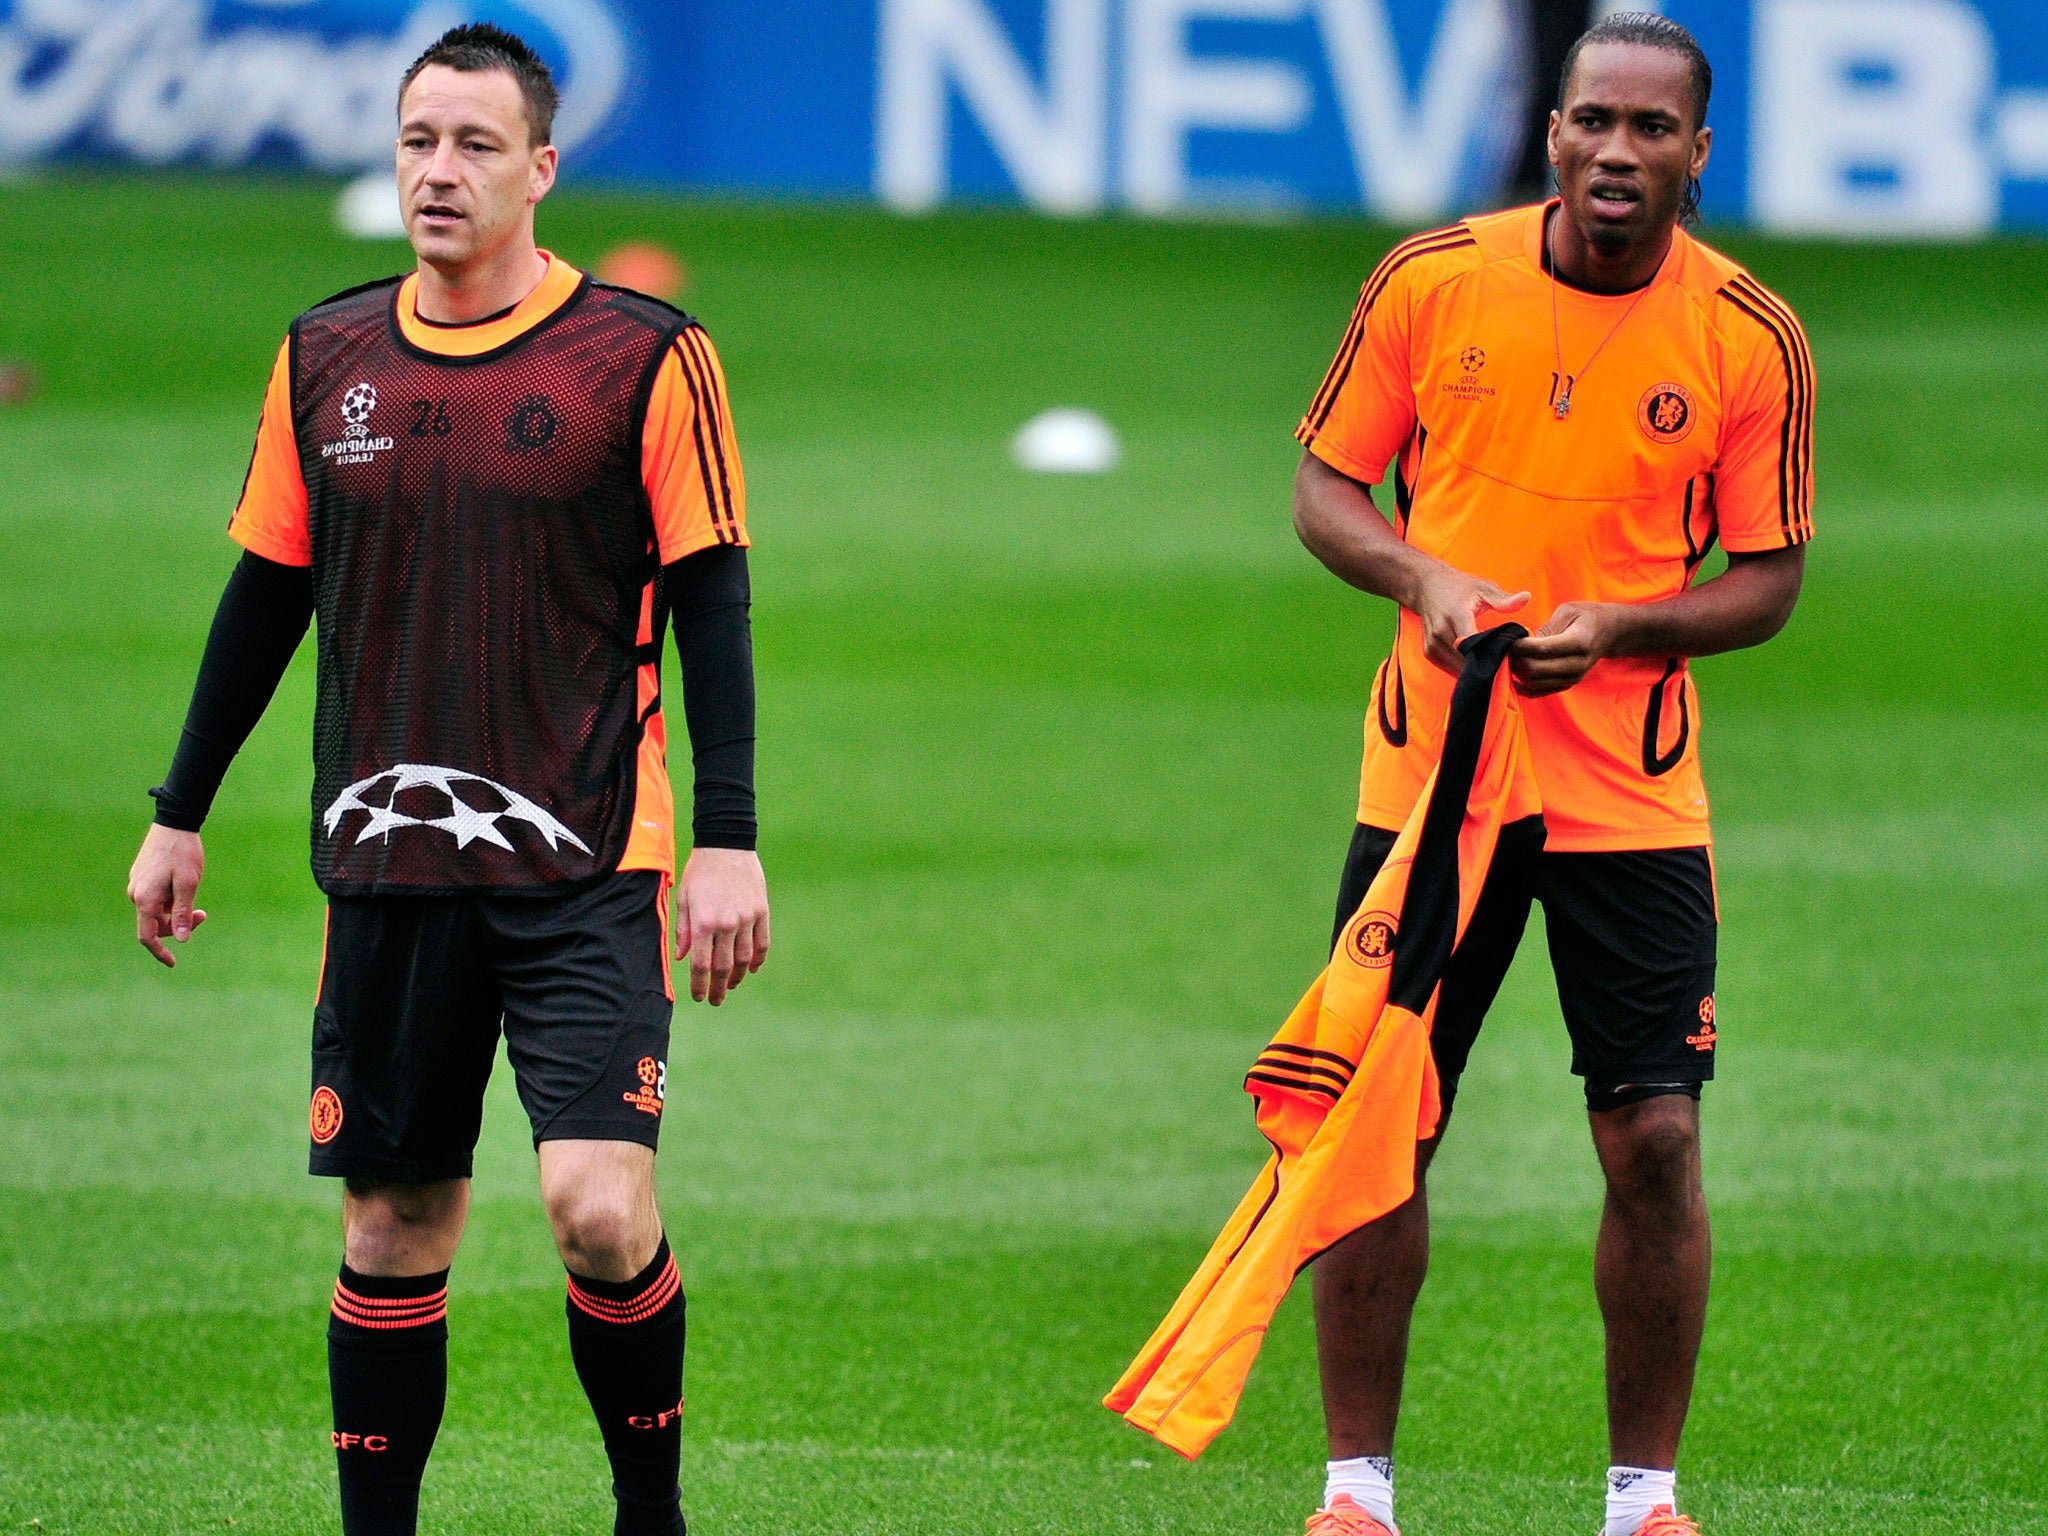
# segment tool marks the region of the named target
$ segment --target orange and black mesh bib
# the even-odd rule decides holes
[[[660,643],[659,563],[640,473],[641,433],[650,391],[665,348],[691,322],[667,306],[586,280],[558,311],[502,347],[473,357],[439,356],[411,345],[396,323],[397,279],[344,293],[301,316],[290,333],[293,419],[306,492],[319,643],[312,840],[313,872],[328,894],[410,894],[543,885],[595,876],[616,868],[632,827],[635,758],[643,723],[635,691],[642,603],[652,584]]]

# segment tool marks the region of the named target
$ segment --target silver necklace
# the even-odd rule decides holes
[[[1627,320],[1655,282],[1645,284],[1628,307],[1597,345],[1576,376],[1565,374],[1563,363],[1557,293],[1560,285],[1557,276],[1557,262],[1551,244],[1550,226],[1546,219],[1544,234],[1544,246],[1551,283],[1554,349],[1558,392],[1553,407],[1556,418],[1562,421],[1568,417],[1572,403],[1572,394],[1576,381],[1589,370],[1608,342]]]

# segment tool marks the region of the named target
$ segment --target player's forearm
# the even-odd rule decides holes
[[[1729,568],[1721,575],[1669,599],[1641,605],[1615,605],[1612,617],[1614,632],[1606,653],[1615,656],[1707,656],[1758,645],[1779,634],[1792,613],[1803,581],[1804,546],[1731,557]]]
[[[691,743],[694,774],[693,845],[751,850],[756,846],[757,818],[754,784],[755,695],[750,622],[750,587],[745,548],[720,544],[665,566],[665,579],[683,678],[685,719]]]
[[[1442,568],[1441,563],[1400,538],[1374,503],[1367,488],[1305,451],[1295,480],[1294,525],[1303,545],[1340,579],[1361,590],[1390,599],[1411,610],[1419,609],[1427,580]]]
[[[199,831],[229,766],[268,705],[310,622],[313,606],[310,572],[245,553],[230,577],[213,620],[178,748],[163,784],[149,791],[157,802],[156,823],[182,831]]]

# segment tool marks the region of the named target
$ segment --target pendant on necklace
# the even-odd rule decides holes
[[[1557,419],[1562,420],[1567,417],[1571,408],[1571,395],[1568,389],[1558,397],[1554,408]]]

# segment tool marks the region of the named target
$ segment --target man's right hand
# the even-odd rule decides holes
[[[204,853],[200,835],[152,823],[131,869],[126,893],[136,909],[138,941],[167,968],[178,963],[163,941],[168,935],[183,944],[208,915],[192,905],[204,870]]]
[[[1530,599],[1529,591],[1509,594],[1492,582],[1467,574],[1441,562],[1433,562],[1433,567],[1420,578],[1409,606],[1422,622],[1426,658],[1439,668],[1455,676],[1463,666],[1457,644],[1480,629],[1480,615],[1487,611],[1508,615],[1523,608]]]
[[[1421,619],[1427,660],[1453,675],[1462,668],[1457,643],[1479,629],[1482,612],[1514,613],[1527,604],[1530,593],[1508,594],[1493,583],[1457,570],[1407,542],[1375,507],[1367,486],[1325,463],[1306,448],[1296,469],[1294,522],[1304,545],[1335,574],[1359,589],[1394,600]]]

